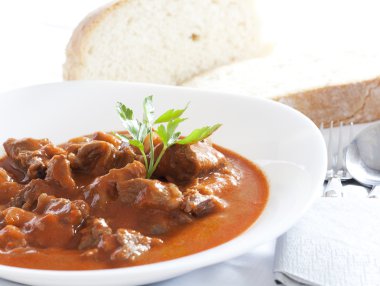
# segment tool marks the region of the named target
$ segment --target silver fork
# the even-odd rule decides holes
[[[326,185],[324,189],[323,196],[328,197],[339,197],[344,196],[342,192],[343,188],[342,181],[352,179],[352,177],[346,169],[345,160],[346,146],[352,141],[353,133],[353,122],[350,123],[348,129],[348,137],[344,126],[343,122],[339,122],[338,130],[333,130],[334,126],[334,122],[330,122],[330,126],[328,132],[328,136],[324,136],[327,147],[328,159],[328,166],[325,180],[327,181]],[[324,127],[322,123],[320,129],[323,135]],[[338,136],[335,134],[338,133]]]

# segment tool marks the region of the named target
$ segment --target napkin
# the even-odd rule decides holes
[[[341,198],[320,198],[296,225],[277,240],[274,268],[274,274],[276,282],[289,286],[297,285],[332,285],[336,286],[365,285],[380,285],[380,199],[374,199],[358,197],[345,197]]]

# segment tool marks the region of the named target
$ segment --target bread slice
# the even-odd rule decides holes
[[[64,80],[120,80],[169,84],[178,84],[202,72],[233,61],[249,58],[253,56],[259,48],[258,44],[257,27],[253,0],[194,0],[190,1],[170,0],[119,0],[97,10],[85,18],[75,30],[67,47],[64,69]]]
[[[318,125],[331,122],[367,122],[380,119],[380,54],[368,54],[357,52],[338,52],[340,53],[318,56],[314,54],[304,55],[275,54],[265,58],[254,59],[219,68],[196,77],[183,84],[186,86],[237,93],[274,99],[301,111],[310,118]]]

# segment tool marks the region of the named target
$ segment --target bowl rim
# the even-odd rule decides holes
[[[191,270],[197,269],[236,257],[246,252],[252,247],[252,243],[248,242],[243,235],[247,232],[245,231],[232,239],[224,243],[208,249],[192,254],[185,256],[164,261],[135,266],[107,269],[85,270],[57,270],[35,269],[4,265],[0,264],[0,270],[4,270],[11,274],[16,274],[20,272],[34,274],[41,271],[47,277],[56,277],[57,274],[68,274],[74,278],[90,275],[97,277],[99,276],[104,277],[122,273],[128,275],[130,271],[133,275],[145,274],[151,272],[155,272],[166,269],[174,263],[178,266],[185,266],[189,264],[189,259],[192,260]],[[194,93],[192,96],[203,96],[199,94],[215,95],[247,100],[265,102],[276,107],[293,113],[305,122],[319,138],[322,151],[321,166],[319,174],[313,174],[317,181],[324,182],[325,174],[327,167],[327,152],[323,136],[318,128],[312,120],[299,111],[279,102],[266,98],[251,96],[243,94],[235,94],[230,92],[214,91],[184,86],[176,86],[148,83],[125,82],[119,81],[97,80],[77,80],[75,81],[62,81],[52,82],[28,86],[6,91],[0,93],[0,100],[5,96],[14,93],[25,92],[30,89],[47,88],[55,86],[80,86],[85,84],[92,85],[97,85],[106,87],[110,85],[126,88],[130,87],[137,88],[145,88],[149,87],[158,89],[175,90],[181,90]],[[297,218],[282,227],[275,230],[264,235],[260,242],[257,246],[277,237],[286,231],[294,225],[296,221],[300,219],[313,203],[320,195],[319,186],[313,186],[312,195],[304,205]],[[229,249],[238,243],[239,248],[235,248],[233,252],[224,252],[223,249]],[[207,261],[203,259],[205,253],[209,253]],[[259,218],[255,220],[251,226],[255,224],[260,218],[261,214]]]

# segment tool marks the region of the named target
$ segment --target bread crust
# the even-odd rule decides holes
[[[290,106],[302,112],[318,125],[331,123],[331,121],[335,123],[342,122],[347,123],[351,122],[356,123],[362,123],[374,121],[380,119],[380,77],[358,82],[343,84],[328,86],[310,90],[290,94],[282,96],[277,96],[273,99]]]
[[[163,84],[179,84],[206,70],[210,70],[222,65],[257,56],[258,52],[263,52],[258,31],[258,18],[253,16],[255,12],[254,0],[230,0],[216,1],[212,0],[182,1],[117,0],[96,10],[81,21],[74,31],[66,49],[66,61],[63,67],[63,80],[89,79],[114,80],[122,80]],[[220,25],[214,26],[210,19],[221,21],[225,18],[229,20]],[[202,12],[197,18],[191,14]],[[234,21],[238,16],[240,21]]]
[[[257,96],[272,99],[299,110],[315,122],[318,127],[322,123],[329,125],[332,120],[336,124],[343,122],[363,123],[380,120],[380,58],[377,53],[369,51],[346,50],[345,51],[326,53],[287,53],[279,52],[266,58],[254,59],[222,67],[195,77],[184,84],[186,86],[213,90],[234,92],[252,96]]]
[[[66,61],[63,67],[63,76],[64,80],[75,80],[80,78],[81,71],[84,66],[84,59],[83,55],[85,54],[87,48],[88,39],[96,28],[103,20],[107,16],[120,6],[124,4],[130,0],[116,0],[105,5],[97,9],[85,17],[74,30],[70,40],[66,48]]]

